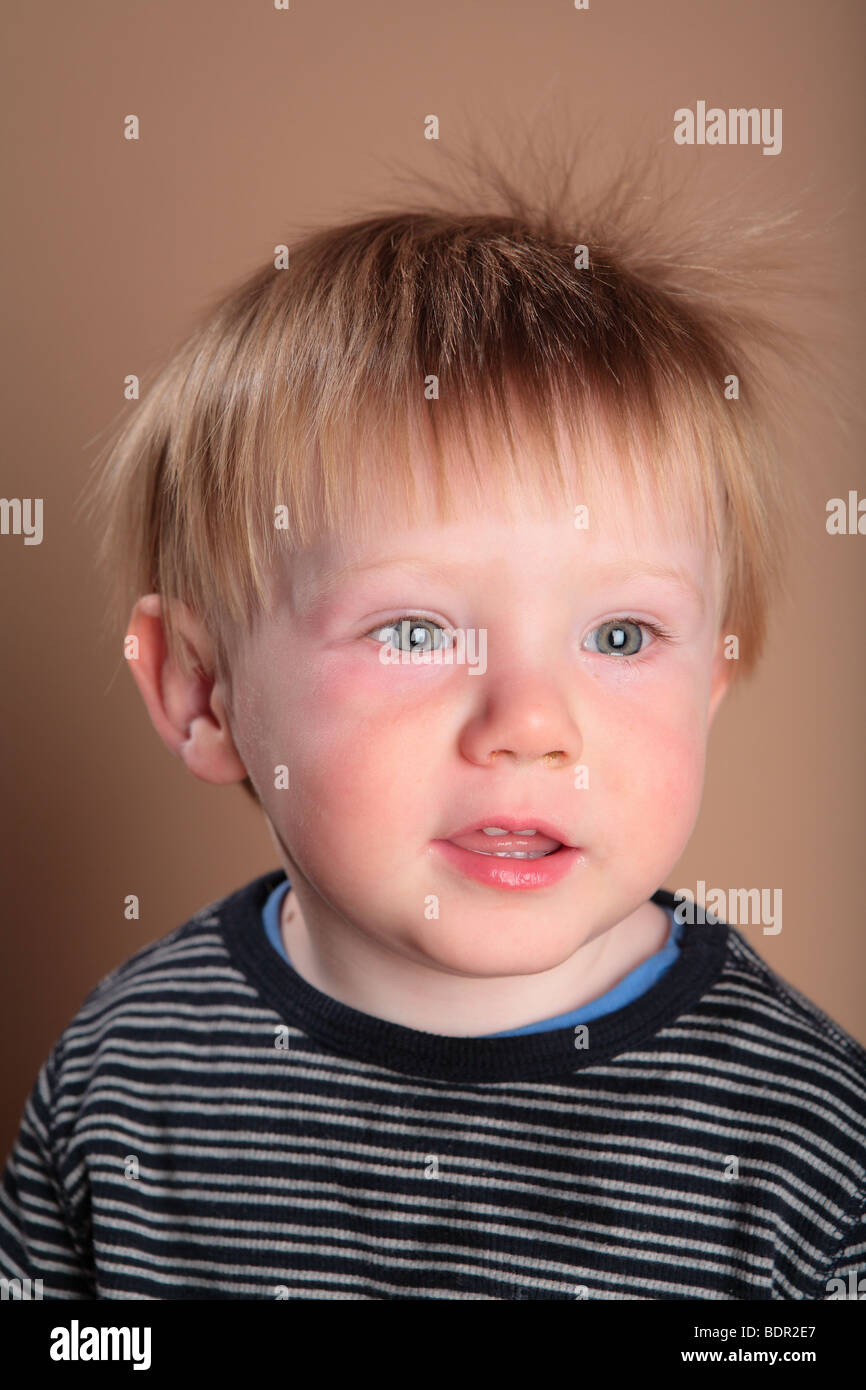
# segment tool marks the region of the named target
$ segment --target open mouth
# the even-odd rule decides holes
[[[449,842],[459,848],[484,857],[491,857],[528,860],[535,860],[549,857],[559,852],[563,847],[563,842],[529,822],[525,822],[523,828],[512,829],[506,828],[501,823],[473,828],[449,837]]]
[[[518,859],[533,859],[546,858],[559,852],[564,847],[559,843],[555,848],[536,852],[520,851],[486,851],[475,849],[470,851],[487,857]]]
[[[552,888],[586,861],[585,851],[554,837],[558,828],[553,824],[533,826],[523,819],[515,823],[527,829],[507,830],[500,824],[471,828],[446,839],[433,840],[432,847],[452,868],[470,880],[496,890],[532,890]]]

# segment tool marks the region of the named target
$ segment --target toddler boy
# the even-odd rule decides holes
[[[46,1299],[827,1299],[866,1266],[866,1052],[823,1013],[774,974],[737,928],[675,920],[673,893],[660,887],[687,845],[700,807],[708,730],[728,687],[756,665],[781,564],[784,498],[762,414],[746,319],[684,287],[672,272],[555,205],[490,214],[392,213],[310,234],[226,296],[168,366],[114,449],[101,484],[109,566],[134,600],[125,652],[157,733],[200,779],[245,785],[263,807],[282,866],[212,903],[99,983],[50,1053],[30,1097],[0,1195],[0,1268],[6,1278],[42,1278]]]

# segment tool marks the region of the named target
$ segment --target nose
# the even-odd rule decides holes
[[[560,684],[553,679],[529,675],[517,678],[512,672],[496,693],[482,693],[483,706],[468,720],[461,733],[460,746],[463,756],[480,766],[493,765],[497,759],[507,757],[518,763],[542,763],[549,766],[565,766],[579,761],[583,743],[581,734]]]

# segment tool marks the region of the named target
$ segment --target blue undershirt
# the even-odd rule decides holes
[[[541,1021],[490,1035],[479,1035],[486,1037],[511,1037],[547,1031],[587,1022],[619,1009],[642,996],[662,977],[678,957],[684,925],[674,922],[673,910],[667,909],[672,928],[665,944],[660,950],[636,967],[608,992],[578,1008]],[[280,928],[280,912],[283,899],[291,884],[287,878],[275,888],[266,901],[262,913],[264,929],[270,943],[288,965],[292,966],[282,940]]]

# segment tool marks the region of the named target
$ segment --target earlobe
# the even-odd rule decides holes
[[[222,695],[215,681],[213,645],[204,627],[186,605],[174,600],[173,615],[177,631],[189,650],[192,671],[187,671],[169,651],[161,595],[151,594],[137,600],[128,627],[128,635],[136,636],[136,655],[130,659],[130,666],[154,727],[168,748],[183,761],[191,773],[208,782],[226,784],[242,780],[248,773],[235,747]]]

